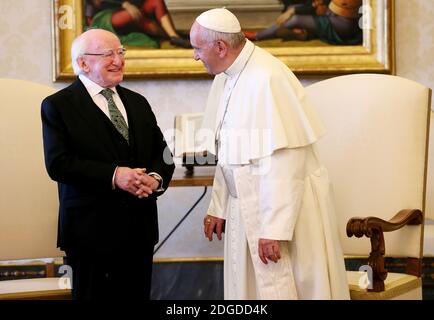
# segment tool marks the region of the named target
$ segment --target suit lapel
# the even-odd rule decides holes
[[[118,85],[116,89],[119,95],[126,110],[128,121],[129,132],[130,146],[134,150],[137,145],[137,141],[140,137],[137,130],[142,127],[140,122],[144,115],[139,114],[141,108],[137,108],[136,103],[132,100],[132,96],[122,87]]]
[[[118,154],[107,132],[107,125],[111,126],[115,131],[116,129],[108,118],[93,101],[91,97],[84,86],[78,78],[70,87],[70,90],[74,92],[73,96],[76,100],[74,105],[77,111],[82,115],[83,119],[87,122],[88,126],[94,130],[99,139],[102,143],[101,144],[105,147],[117,158]]]

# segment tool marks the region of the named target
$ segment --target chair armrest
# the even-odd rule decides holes
[[[384,290],[384,281],[387,276],[387,271],[384,267],[384,263],[385,245],[383,232],[388,232],[397,230],[407,225],[419,225],[423,223],[423,213],[417,209],[405,209],[400,211],[392,218],[388,221],[386,221],[376,217],[365,217],[367,218],[358,217],[352,218],[348,221],[346,229],[347,235],[349,237],[355,236],[359,238],[363,236],[370,238],[371,244],[371,251],[368,260],[368,265],[372,268],[373,280],[373,287],[369,291],[379,292]]]

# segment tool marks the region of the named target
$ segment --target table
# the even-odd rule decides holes
[[[215,170],[215,166],[208,166],[204,167],[194,167],[194,170],[192,174],[186,174],[186,168],[176,168],[174,174],[170,183],[168,187],[178,187],[201,186],[212,186],[214,177]]]

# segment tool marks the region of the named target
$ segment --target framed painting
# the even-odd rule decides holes
[[[312,75],[355,73],[359,72],[394,73],[394,0],[235,0],[229,1],[203,0],[54,0],[52,10],[53,32],[53,75],[54,81],[74,77],[71,63],[70,50],[73,39],[87,29],[96,27],[108,29],[117,33],[127,50],[125,72],[125,77],[148,78],[188,78],[207,77],[206,71],[201,62],[193,60],[193,50],[189,46],[188,34],[195,17],[202,12],[210,8],[225,6],[237,16],[247,37],[280,59],[297,74]],[[352,23],[352,36],[348,38],[336,36],[339,25],[335,26],[333,18],[340,18],[340,10],[344,8],[353,5],[352,12],[343,14],[344,21]],[[310,19],[318,30],[292,23],[294,19],[301,17],[300,21]],[[289,9],[297,7],[289,18],[280,25],[275,24]],[[318,3],[322,4],[324,9],[321,14]]]

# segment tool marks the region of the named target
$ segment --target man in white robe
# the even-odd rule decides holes
[[[225,231],[224,268],[224,299],[350,299],[344,264],[329,186],[327,171],[321,164],[314,144],[325,131],[308,101],[302,86],[294,75],[282,62],[244,38],[239,22],[231,12],[223,8],[207,10],[196,18],[190,32],[190,40],[194,50],[194,60],[201,60],[209,73],[216,74],[208,99],[203,126],[212,130],[216,139],[204,147],[219,156],[213,187],[211,203],[204,221],[204,231],[207,238],[212,241],[214,231],[220,241]]]

